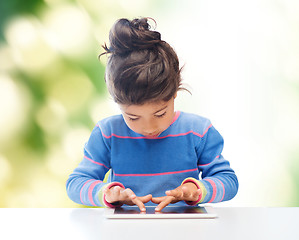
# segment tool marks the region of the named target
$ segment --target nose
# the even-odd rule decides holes
[[[154,135],[156,132],[157,128],[155,124],[151,122],[149,122],[145,124],[144,125],[143,129],[144,135]]]

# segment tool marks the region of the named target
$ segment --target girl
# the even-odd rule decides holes
[[[93,130],[89,139],[84,148],[84,159],[68,178],[66,186],[69,197],[77,203],[92,206],[100,206],[115,207],[123,204],[137,205],[141,211],[145,211],[145,205],[158,204],[155,211],[160,211],[170,203],[196,205],[200,203],[228,201],[236,195],[238,188],[238,180],[228,161],[221,155],[224,140],[208,119],[192,114],[174,111],[174,101],[179,90],[184,89],[181,84],[181,77],[178,58],[175,52],[168,43],[162,40],[159,32],[151,30],[147,18],[130,20],[126,19],[121,19],[116,22],[110,31],[109,39],[110,47],[104,46],[105,52],[100,55],[109,54],[106,70],[105,80],[110,94],[119,106],[122,114],[99,121]],[[107,184],[103,183],[104,175],[111,169]]]

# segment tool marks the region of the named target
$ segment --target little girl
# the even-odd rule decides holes
[[[168,43],[162,40],[159,32],[150,30],[147,17],[130,21],[126,19],[121,19],[116,22],[110,31],[109,38],[110,46],[104,45],[105,54],[109,54],[105,79],[109,92],[120,108],[122,114],[104,119],[97,123],[84,149],[84,159],[68,178],[66,186],[69,197],[76,203],[92,206],[100,206],[115,207],[123,204],[137,205],[141,211],[145,211],[145,205],[157,204],[156,211],[160,211],[169,204],[183,204],[195,205],[199,203],[212,203],[230,200],[236,195],[238,188],[238,180],[228,161],[221,155],[223,147],[223,138],[214,127],[209,120],[200,116],[174,110],[174,102],[178,91],[184,89],[181,84],[181,77],[178,58],[175,52]],[[102,182],[109,168],[111,170],[107,183]]]

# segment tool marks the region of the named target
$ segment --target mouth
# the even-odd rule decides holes
[[[145,137],[150,138],[155,138],[159,136],[161,134],[159,133],[154,133],[156,134],[145,135]]]

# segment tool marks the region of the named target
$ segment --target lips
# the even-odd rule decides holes
[[[161,134],[159,133],[156,134],[144,135],[148,138],[155,138],[159,136]]]

